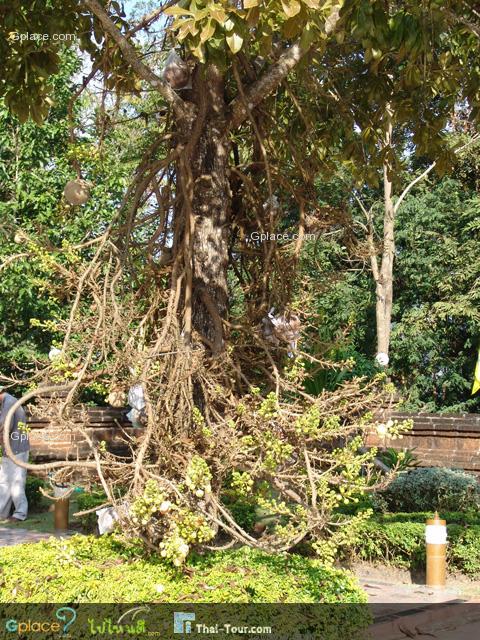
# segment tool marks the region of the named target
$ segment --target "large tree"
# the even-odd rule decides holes
[[[371,454],[359,454],[361,439],[350,437],[365,430],[371,419],[363,414],[376,402],[376,380],[363,392],[359,380],[317,400],[302,390],[302,360],[286,356],[295,351],[299,319],[309,293],[295,275],[305,232],[325,223],[340,224],[342,213],[316,203],[314,181],[339,159],[366,167],[372,177],[381,165],[390,181],[395,161],[390,137],[395,116],[400,124],[411,119],[410,130],[431,148],[439,146],[441,134],[428,110],[437,95],[441,118],[457,83],[465,100],[474,99],[478,91],[476,71],[465,67],[471,56],[471,31],[462,24],[474,18],[469,2],[440,2],[382,2],[375,0],[246,0],[242,2],[185,0],[163,3],[135,22],[127,19],[119,3],[93,0],[38,3],[32,0],[2,7],[0,51],[5,61],[0,87],[7,104],[18,117],[43,122],[52,99],[49,77],[56,70],[59,33],[77,34],[79,47],[91,57],[92,67],[72,95],[75,101],[99,79],[102,84],[95,114],[100,154],[105,137],[118,130],[122,119],[136,119],[139,135],[137,166],[113,219],[95,234],[94,248],[78,247],[68,273],[58,265],[59,281],[70,297],[70,317],[57,328],[64,335],[61,353],[44,375],[67,371],[73,381],[65,405],[92,379],[120,388],[136,382],[144,388],[147,430],[133,450],[133,463],[113,458],[92,443],[92,458],[88,463],[70,462],[69,467],[88,466],[97,470],[109,498],[114,501],[113,483],[123,483],[137,499],[130,524],[177,561],[185,540],[203,542],[211,535],[201,519],[249,543],[288,549],[308,535],[327,554],[323,538],[328,531],[339,543],[347,534],[340,521],[331,518],[332,509],[366,487],[369,476],[361,475],[362,466],[371,470]],[[243,530],[217,499],[226,482],[270,508],[283,518],[272,535],[260,543]],[[78,180],[86,178],[73,129],[71,161]],[[269,234],[298,230],[296,241],[273,242]],[[275,326],[264,317],[272,306],[276,308]],[[174,499],[173,519],[161,518]],[[28,32],[48,35],[40,40],[22,37]],[[414,95],[424,83],[419,109]],[[174,46],[179,52],[167,58],[165,49]],[[265,242],[257,240],[254,231],[266,234]],[[65,468],[64,463],[53,463],[44,468]],[[68,410],[58,416],[68,422]],[[367,102],[367,115],[358,108]]]

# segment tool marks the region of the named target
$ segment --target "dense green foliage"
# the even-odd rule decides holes
[[[33,545],[22,545],[0,549],[0,563],[4,569],[0,590],[0,602],[140,602],[175,602],[180,600],[193,602],[365,602],[365,596],[351,575],[343,571],[325,567],[317,560],[282,554],[272,556],[246,548],[192,557],[187,563],[188,573],[176,570],[159,557],[139,557],[139,547],[125,548],[112,537],[75,536],[69,539],[53,539]]]
[[[478,284],[480,275],[479,232],[480,196],[465,182],[455,177],[424,185],[416,194],[410,197],[399,212],[397,223],[397,260],[395,276],[396,301],[394,307],[394,325],[392,337],[392,369],[403,390],[409,406],[421,406],[425,409],[475,410],[479,400],[470,398],[476,354],[480,340],[479,288]],[[465,165],[458,165],[458,172],[465,171]]]
[[[59,303],[48,294],[49,269],[38,253],[33,261],[28,254],[28,242],[36,243],[36,233],[45,234],[51,239],[68,240],[63,228],[70,225],[65,211],[59,206],[62,190],[68,177],[66,105],[69,99],[70,76],[78,67],[78,62],[71,57],[64,65],[64,73],[52,81],[56,91],[58,104],[50,113],[42,129],[30,122],[22,125],[11,115],[4,104],[0,102],[0,212],[2,220],[0,240],[0,255],[3,260],[15,253],[21,254],[10,263],[3,266],[0,287],[1,348],[0,359],[2,368],[8,372],[16,361],[20,365],[30,364],[41,352],[49,349],[51,337],[36,322],[52,321],[61,311]],[[15,236],[21,228],[28,236]]]
[[[396,219],[396,256],[394,272],[394,300],[389,373],[401,394],[404,408],[436,411],[477,411],[479,399],[470,395],[480,334],[479,295],[480,260],[478,235],[480,206],[478,165],[473,151],[456,164],[454,177],[432,177],[408,195]],[[319,350],[336,359],[353,362],[339,371],[328,369],[317,372],[305,385],[312,391],[335,387],[338,382],[354,375],[371,375],[375,370],[375,295],[368,262],[362,257],[365,253],[362,214],[351,200],[340,173],[328,187],[328,196],[335,206],[342,206],[349,214],[350,223],[341,228],[332,226],[328,239],[320,238],[307,246],[304,255],[304,268],[319,284],[312,306],[322,320],[318,328]],[[417,174],[414,164],[407,173],[406,182]],[[381,196],[370,191],[367,195],[372,203]],[[321,188],[320,201],[324,199],[325,186]]]
[[[68,112],[74,77],[82,63],[71,50],[62,51],[60,73],[49,80],[55,95],[55,103],[41,127],[30,121],[22,124],[8,110],[4,103],[0,101],[0,255],[2,263],[0,286],[0,368],[3,373],[18,372],[18,368],[32,370],[35,361],[44,361],[53,341],[60,339],[59,323],[67,316],[71,293],[64,289],[62,296],[53,292],[52,283],[57,277],[58,269],[55,264],[69,266],[77,260],[74,248],[77,244],[95,239],[111,218],[125,185],[124,176],[129,163],[112,164],[107,152],[100,154],[92,144],[92,129],[87,118],[95,107],[87,97],[82,104],[75,106],[72,126],[78,126],[79,113],[82,112],[82,131],[73,144],[70,139]],[[76,176],[71,164],[74,157],[81,157],[86,178],[94,182],[93,197],[80,211],[68,205],[62,197],[65,184]],[[123,143],[120,137],[115,144],[117,158],[121,152],[116,145]]]
[[[108,501],[104,492],[104,491],[100,489],[78,493],[76,497],[77,508],[77,512],[86,511],[95,507],[100,507]],[[97,527],[97,517],[95,511],[79,517],[80,521],[84,530],[92,533],[96,531]]]
[[[40,508],[42,501],[42,495],[39,488],[44,487],[44,482],[42,479],[32,475],[27,475],[25,491],[28,502],[29,507],[29,511],[34,511]]]

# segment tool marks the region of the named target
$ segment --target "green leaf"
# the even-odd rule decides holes
[[[221,25],[223,26],[227,19],[227,15],[223,8],[218,6],[210,6],[209,8],[209,12],[212,18]]]
[[[315,31],[311,26],[307,24],[303,30],[301,35],[300,42],[302,49],[306,49],[311,45],[314,40],[315,36]]]
[[[232,53],[236,54],[241,50],[243,42],[243,37],[238,34],[234,32],[233,34],[227,35],[226,40],[229,47]]]
[[[192,52],[197,58],[200,62],[204,63],[205,59],[205,54],[204,49],[202,44],[199,44],[198,46],[193,49],[192,48]]]
[[[198,34],[198,29],[195,23],[192,19],[188,19],[181,22],[178,32],[177,36],[179,40],[183,40],[189,35],[194,36]]]
[[[206,24],[203,28],[200,34],[200,41],[203,43],[210,39],[213,35],[215,31],[215,26],[212,22],[212,20],[208,20]]]
[[[285,14],[289,19],[295,16],[300,12],[301,8],[300,2],[297,0],[282,0],[282,7]]]

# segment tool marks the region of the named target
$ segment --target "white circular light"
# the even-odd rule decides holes
[[[376,361],[380,366],[385,367],[389,364],[389,355],[383,352],[379,352],[376,356]]]

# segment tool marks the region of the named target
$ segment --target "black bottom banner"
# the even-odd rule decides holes
[[[162,604],[158,603],[145,604],[6,604],[0,605],[0,637],[13,639],[26,638],[39,639],[48,638],[130,638],[187,639],[206,638],[218,639],[239,638],[265,640],[312,638],[322,640],[392,640],[410,638],[425,640],[429,638],[471,640],[480,639],[480,604],[454,602],[434,605],[410,604],[303,604]]]

